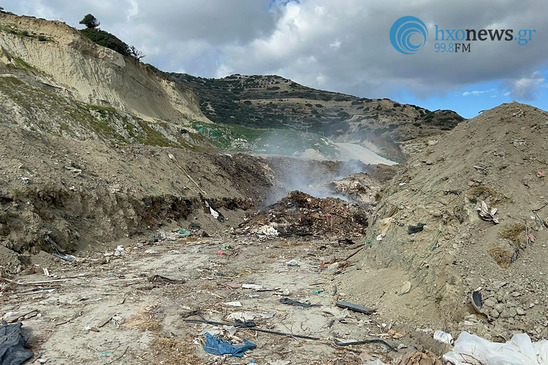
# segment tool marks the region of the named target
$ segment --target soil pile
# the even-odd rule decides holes
[[[0,129],[0,139],[9,142],[0,144],[0,244],[12,253],[1,256],[0,270],[6,273],[19,271],[28,260],[27,254],[42,251],[65,253],[89,249],[100,249],[101,245],[123,237],[133,237],[160,226],[188,226],[188,220],[196,221],[209,233],[224,231],[240,222],[246,211],[255,204],[260,205],[275,184],[272,172],[263,159],[242,155],[195,153],[178,149],[143,146],[110,146],[97,141],[82,142],[61,137],[49,136],[15,127]],[[207,198],[228,219],[223,224],[213,217],[200,194]]]
[[[548,168],[548,113],[528,105],[512,103],[502,105],[463,123],[412,158],[380,194],[384,196],[371,219],[367,237],[373,244],[362,256],[363,267],[369,274],[359,271],[342,279],[345,290],[373,305],[392,319],[404,320],[416,327],[427,326],[454,332],[465,330],[493,340],[507,340],[513,332],[527,332],[537,339],[548,338],[548,323],[545,316],[548,306],[548,264],[548,204],[546,172]],[[473,306],[471,296],[476,289],[476,310]],[[382,288],[377,283],[376,277],[383,282]]]
[[[355,173],[343,179],[337,180],[332,182],[331,185],[334,191],[344,195],[356,202],[362,204],[372,205],[376,204],[377,195],[381,187],[380,183],[367,174],[363,173]]]

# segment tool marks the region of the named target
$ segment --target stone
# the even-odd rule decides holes
[[[517,307],[516,310],[517,315],[522,316],[526,314],[525,310],[523,308],[519,307]]]
[[[496,309],[492,309],[489,313],[491,317],[496,318],[497,318],[501,315],[500,314]]]
[[[516,316],[517,314],[516,310],[513,308],[505,308],[501,313],[501,317],[504,318],[512,318]]]
[[[494,309],[500,313],[502,313],[505,308],[503,304],[501,303],[497,303],[494,308]]]
[[[410,292],[412,286],[410,282],[408,281],[406,281],[402,286],[399,293],[401,295],[406,294]]]
[[[490,308],[494,308],[497,303],[494,299],[490,298],[489,298],[485,300],[483,304],[484,306]]]

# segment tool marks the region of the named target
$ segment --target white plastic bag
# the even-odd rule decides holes
[[[548,365],[548,340],[543,340],[533,344],[527,334],[517,334],[513,336],[511,340],[505,343],[494,343],[466,332],[462,332],[455,343],[453,350],[443,356],[443,361],[448,361],[455,365]]]

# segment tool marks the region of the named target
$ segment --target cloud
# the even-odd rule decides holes
[[[508,81],[502,85],[504,88],[508,89],[507,93],[515,99],[520,100],[535,100],[537,95],[542,87],[546,87],[544,83],[545,79],[539,71],[532,73],[530,76]]]
[[[225,76],[231,73],[252,74],[277,74],[307,85],[367,97],[385,97],[403,90],[419,98],[461,90],[475,84],[503,80],[508,91],[517,98],[534,98],[542,75],[531,76],[537,70],[545,71],[548,65],[548,49],[544,44],[548,29],[544,14],[548,13],[548,2],[544,0],[464,0],[457,2],[442,2],[438,0],[411,0],[404,2],[393,0],[292,0],[187,0],[183,1],[157,0],[153,2],[142,0],[121,0],[116,2],[61,0],[8,0],[3,3],[6,10],[63,20],[74,27],[86,13],[93,13],[101,22],[101,28],[115,34],[147,55],[144,60],[166,71],[183,71],[203,77]],[[470,42],[471,52],[446,54],[435,53],[435,25],[444,29],[536,29],[528,44],[521,46],[515,42]],[[389,40],[389,28],[399,17],[413,15],[423,20],[430,31],[426,46],[413,55],[403,55],[393,48]],[[470,95],[480,95],[469,90]]]
[[[485,90],[479,90],[467,91],[462,94],[462,96],[477,96],[495,91],[494,87],[493,89]]]

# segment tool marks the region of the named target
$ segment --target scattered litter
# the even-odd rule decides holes
[[[239,328],[246,329],[251,329],[256,332],[260,332],[265,333],[294,338],[299,338],[318,341],[321,340],[320,338],[303,335],[282,332],[262,329],[255,327],[253,321],[253,326],[249,326],[247,322],[243,324],[241,321],[235,320],[234,326]],[[226,323],[220,322],[216,322],[207,320],[201,316],[201,319],[183,319],[184,322],[199,323],[203,323],[216,326],[229,326],[231,325]]]
[[[483,305],[483,301],[482,296],[480,289],[478,289],[473,291],[471,297],[471,301],[472,305],[474,308],[478,313],[482,313],[481,307],[482,309]]]
[[[243,323],[251,321],[253,321],[258,315],[254,313],[248,312],[234,312],[227,316],[228,321],[229,320],[236,321],[244,322]]]
[[[295,260],[291,260],[286,262],[286,265],[290,267],[300,267],[301,265],[301,263]]]
[[[435,331],[433,335],[434,340],[439,341],[445,343],[449,345],[453,345],[454,341],[454,340],[451,334],[440,330],[436,331]]]
[[[518,118],[522,116],[523,116],[524,113],[523,110],[519,110],[519,111],[512,114],[512,117],[514,117]]]
[[[377,343],[384,345],[390,350],[394,352],[398,352],[396,348],[395,348],[385,341],[381,339],[370,339],[366,340],[358,341],[344,342],[340,342],[334,339],[334,343],[338,346],[342,346],[340,347],[347,346]]]
[[[412,225],[408,226],[408,234],[414,234],[423,231],[423,227],[426,226],[426,223],[419,223],[415,226]]]
[[[486,201],[482,201],[481,203],[481,207],[478,207],[477,210],[480,217],[485,221],[489,221],[494,223],[495,224],[499,224],[499,221],[495,216],[498,210],[495,208],[489,209],[489,208],[485,202]]]
[[[224,216],[219,212],[211,202],[209,199],[205,198],[205,196],[201,193],[200,192],[200,197],[209,211],[212,216],[217,220],[222,223],[226,220]]]
[[[257,291],[270,291],[270,290],[260,285],[254,284],[243,284],[240,286],[244,289],[251,289]]]
[[[321,305],[305,303],[293,300],[289,298],[281,298],[280,301],[280,303],[293,306],[306,307],[304,308],[313,307],[318,307]]]
[[[320,294],[324,292],[324,290],[322,289],[318,289],[320,290],[316,290],[311,293],[313,294]]]
[[[260,226],[256,231],[257,234],[262,235],[269,237],[275,237],[279,236],[279,232],[272,226],[268,225],[263,225],[265,226]]]
[[[120,245],[115,249],[114,256],[124,256],[128,255],[128,253],[123,246]]]
[[[537,173],[537,177],[540,178],[544,178],[545,176],[545,172],[543,171],[538,171]]]
[[[220,355],[229,354],[236,357],[243,357],[244,353],[249,350],[254,349],[257,347],[255,344],[244,339],[244,345],[233,345],[232,341],[225,341],[222,337],[216,338],[206,331],[206,342],[203,348],[206,352],[216,355]]]
[[[177,231],[178,234],[183,236],[184,237],[189,237],[191,234],[192,233],[188,230],[184,228],[182,228]]]
[[[0,364],[18,365],[33,357],[34,355],[30,350],[25,349],[26,339],[20,334],[22,323],[8,324],[3,320],[0,329]]]
[[[226,255],[226,254],[223,250],[219,250],[217,253],[217,255],[222,256],[222,255]]]
[[[73,262],[77,259],[74,256],[70,255],[64,256],[57,253],[53,253],[52,255],[66,261],[71,262]]]
[[[345,308],[356,312],[367,314],[371,314],[375,312],[376,310],[374,309],[358,305],[343,301],[340,301],[336,303],[337,306],[341,308]]]
[[[444,195],[459,195],[459,191],[455,190],[445,190],[444,193]]]
[[[155,275],[151,277],[150,276],[149,281],[155,284],[181,284],[185,283],[185,280],[176,279],[172,279],[164,276],[159,275]]]
[[[530,234],[528,236],[528,241],[529,239],[530,243],[535,243],[535,241],[536,239],[534,235]]]
[[[238,301],[232,301],[234,302],[230,302],[222,303],[225,305],[235,307],[242,307],[242,303]]]
[[[462,331],[454,345],[453,351],[446,353],[443,357],[444,361],[456,365],[477,364],[496,365],[500,364],[511,365],[539,365],[548,364],[548,340],[543,340],[532,344],[530,337],[526,334],[516,334],[507,343],[494,343],[477,336]]]
[[[65,166],[65,169],[69,171],[74,173],[74,174],[78,175],[82,173],[82,169],[80,169],[70,166]]]

